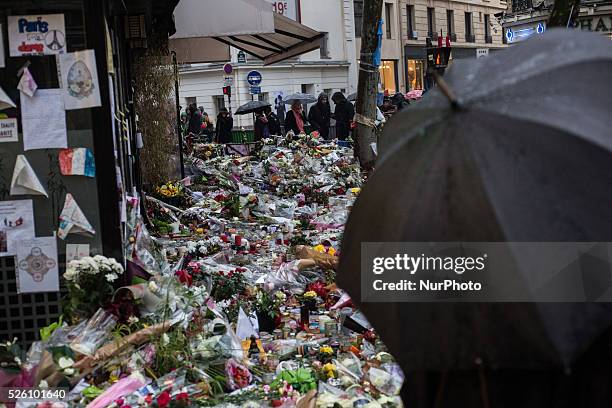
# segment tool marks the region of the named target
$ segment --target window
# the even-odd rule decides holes
[[[218,96],[213,96],[213,100],[217,115],[219,113],[222,108],[226,107],[224,95],[220,95]]]
[[[363,12],[363,0],[354,0],[354,17],[355,33],[355,37],[360,39],[362,30]]]
[[[390,94],[394,94],[397,90],[397,64],[395,60],[383,60],[379,69],[380,75],[380,79],[382,87],[384,91]]]
[[[393,15],[393,4],[391,3],[386,3],[384,4],[385,12],[385,18],[384,22],[386,33],[386,38],[388,39],[392,39],[392,35]]]
[[[451,37],[455,32],[454,15],[454,11],[452,10],[446,10],[447,18],[447,34]]]
[[[466,11],[465,16],[465,38],[466,42],[473,42],[475,41],[473,33],[472,13]]]
[[[415,17],[414,9],[414,5],[407,5],[406,9],[407,19],[407,30],[408,38],[411,39],[416,39],[417,36],[415,30],[415,22],[414,15]]]
[[[328,46],[329,38],[329,33],[325,32],[323,32],[323,37],[321,38],[320,49],[320,58],[323,59],[330,59]]]
[[[269,102],[269,95],[266,91],[266,93],[261,93],[257,95],[257,100],[263,102]]]
[[[434,39],[434,34],[436,33],[435,18],[435,9],[433,8],[429,8],[428,6],[427,11],[427,15],[428,33],[428,37]]]
[[[492,43],[491,28],[490,15],[485,13],[484,18],[484,28],[485,42],[488,43]]]
[[[184,109],[193,103],[195,104],[196,102],[196,98],[194,97],[187,97],[186,96],[185,101],[186,106],[182,108],[184,108]]]
[[[423,82],[425,69],[424,68],[424,60],[414,59],[407,59],[407,68],[408,90],[414,90],[423,89],[424,81]]]

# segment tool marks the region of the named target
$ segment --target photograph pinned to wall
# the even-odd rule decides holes
[[[15,241],[25,239],[30,239],[35,237],[35,230],[33,210],[33,204],[32,200],[15,200],[13,201],[0,201],[0,256],[8,256],[15,255]]]
[[[89,256],[90,252],[90,248],[89,244],[66,244],[66,262],[69,262],[73,260],[77,260]]]
[[[61,54],[66,52],[66,34],[64,18],[64,14],[47,14],[45,15],[29,15],[7,16],[8,24],[7,29],[8,33],[10,57],[15,57],[31,55],[54,55]]]
[[[16,253],[16,265],[18,270],[17,287],[17,293],[55,292],[59,291],[59,277],[57,243],[56,236],[50,237],[42,237],[15,241]]]
[[[0,68],[4,68],[5,66],[5,55],[4,44],[3,35],[2,24],[0,24]]]
[[[28,150],[54,148],[67,148],[67,136],[66,117],[62,99],[63,89],[39,89],[33,97],[29,97],[21,92],[20,96],[21,104],[22,126],[24,150]]]
[[[16,159],[11,185],[10,194],[13,195],[43,195],[48,198],[48,194],[40,182],[36,174],[24,155],[18,155]]]
[[[95,164],[93,152],[89,149],[85,148],[70,148],[59,151],[59,162],[61,174],[66,176],[73,175],[82,175],[88,177],[95,177]]]
[[[100,92],[96,65],[95,50],[84,50],[71,53],[63,54],[59,57],[60,76],[63,93],[64,106],[66,110],[70,110],[95,107],[101,106]]]
[[[22,75],[18,84],[17,88],[23,93],[30,97],[33,97],[35,93],[38,88],[37,84],[34,79],[27,67],[23,69]]]
[[[2,88],[0,85],[0,110],[8,109],[11,108],[15,108],[16,106],[15,104]]]
[[[72,194],[67,193],[64,204],[64,206],[59,218],[59,224],[58,237],[63,240],[67,235],[71,233],[83,235],[94,235],[95,231],[78,205]]]
[[[8,118],[4,119],[0,119],[0,143],[5,142],[14,142],[18,141],[18,124],[16,118]]]

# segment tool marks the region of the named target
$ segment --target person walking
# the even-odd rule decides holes
[[[287,112],[285,119],[285,132],[293,131],[294,134],[297,135],[305,133],[305,128],[306,118],[303,111],[303,106],[300,101],[296,101],[291,105],[291,110]]]
[[[223,107],[220,111],[217,117],[216,132],[216,141],[223,144],[230,143],[232,138],[233,119],[227,108]]]
[[[269,137],[270,133],[268,125],[268,119],[263,110],[259,110],[255,112],[254,138],[254,141],[257,142],[265,138]]]
[[[214,137],[215,128],[213,123],[210,119],[209,114],[208,116],[207,112],[203,111],[202,113],[202,117],[201,134],[203,134],[204,135],[206,139],[206,143],[210,143],[213,141]]]
[[[195,103],[194,103],[189,106],[189,113],[188,127],[187,134],[199,135],[201,127],[202,121],[202,117]]]
[[[310,111],[308,115],[308,120],[314,130],[318,131],[323,139],[328,140],[329,138],[329,131],[331,116],[331,110],[327,93],[321,93],[316,104],[310,108]]]
[[[271,135],[281,135],[281,126],[279,118],[276,113],[273,112],[270,106],[264,107],[264,114],[267,116],[269,133]]]
[[[276,99],[275,100],[275,107],[276,113],[281,125],[284,125],[284,121],[286,113],[286,110],[282,95],[278,95]]]
[[[351,123],[353,120],[355,113],[355,109],[352,103],[351,104],[341,92],[336,92],[332,97],[332,99],[336,105],[334,113],[332,116],[336,121],[336,137],[340,140],[345,140],[349,137],[351,130]]]

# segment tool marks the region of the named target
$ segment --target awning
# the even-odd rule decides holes
[[[177,52],[177,58],[180,63],[193,63],[227,61],[229,57],[229,45],[263,60],[265,65],[275,63],[320,48],[320,40],[324,34],[283,16],[273,12],[271,3],[265,0],[196,0],[181,0],[173,12],[177,32],[170,38],[170,48]]]

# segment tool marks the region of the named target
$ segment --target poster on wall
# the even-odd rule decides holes
[[[99,88],[95,54],[94,50],[84,50],[71,53],[63,54],[59,57],[61,82],[63,90],[64,109],[69,110],[96,107],[101,106],[101,102]]]
[[[0,24],[0,68],[4,68],[5,66],[5,55],[4,44],[3,35],[2,24]]]
[[[17,293],[55,292],[59,291],[59,280],[58,259],[57,244],[55,236],[50,237],[42,237],[15,241],[16,253],[16,263],[18,271],[17,288]]]
[[[63,14],[49,14],[45,15],[31,15],[7,16],[8,24],[7,29],[8,33],[10,57],[33,55],[54,55],[61,54],[66,52],[66,34]]]
[[[14,142],[18,141],[18,126],[16,118],[9,118],[5,119],[0,119],[0,143],[5,142]]]
[[[21,102],[22,124],[24,150],[55,148],[67,148],[67,131],[64,107],[62,97],[63,89],[39,89],[33,97],[29,97],[21,92],[20,98]]]
[[[15,255],[15,241],[23,239],[30,239],[34,237],[35,233],[33,209],[33,204],[32,200],[15,200],[13,201],[0,201],[0,256],[6,256]]]

